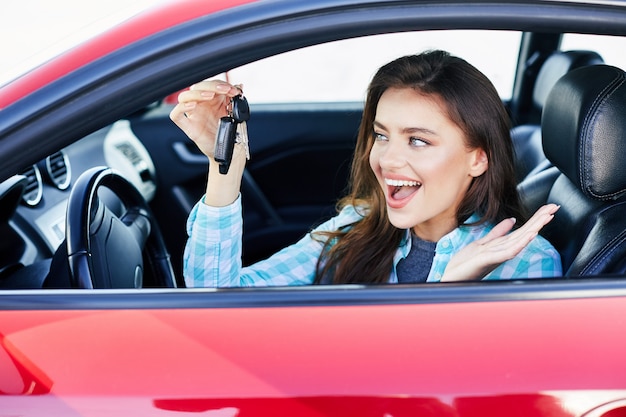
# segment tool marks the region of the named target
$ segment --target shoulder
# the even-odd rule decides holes
[[[449,248],[450,251],[455,252],[459,250],[470,243],[483,237],[494,227],[494,224],[487,222],[477,224],[480,219],[478,215],[474,214],[462,224],[440,239],[440,243],[439,248]]]
[[[548,240],[542,236],[538,234],[520,254],[521,256],[525,256],[532,262],[533,260],[541,262],[545,264],[552,263],[558,266],[560,276],[561,263],[560,254]]]
[[[514,258],[502,264],[497,268],[484,279],[499,279],[550,278],[562,276],[562,268],[560,254],[544,237],[538,235]]]
[[[352,225],[361,220],[367,215],[369,211],[367,207],[361,206],[347,205],[342,208],[338,214],[315,228],[315,231],[319,232],[324,231],[335,231]]]
[[[527,247],[528,252],[553,252],[558,253],[554,247],[547,239],[540,235],[538,235],[531,241]]]

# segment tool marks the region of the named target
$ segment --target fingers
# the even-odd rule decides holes
[[[500,237],[518,238],[520,235],[531,234],[537,235],[541,229],[554,218],[554,215],[560,206],[553,204],[548,204],[539,208],[527,222],[518,229],[507,235],[513,227],[516,221],[514,218],[506,219],[497,224],[485,237],[477,241],[483,244]]]
[[[213,153],[215,137],[220,118],[228,114],[227,105],[230,98],[242,93],[241,85],[234,86],[224,81],[218,80],[204,80],[192,86],[178,95],[178,104],[170,111],[170,118],[199,148],[205,155],[212,157]]]
[[[510,218],[504,220],[499,223],[485,236],[477,241],[478,244],[484,244],[489,242],[497,238],[507,235],[516,223],[516,218]]]
[[[187,109],[185,104],[178,103],[171,111],[170,114],[170,119],[180,126],[184,123],[185,123],[185,118],[187,118],[187,115],[185,113]],[[195,107],[195,102],[192,106],[191,104],[190,107]]]
[[[528,234],[534,237],[539,233],[541,229],[553,219],[556,212],[561,207],[554,204],[548,204],[539,208],[533,215],[525,224],[515,231],[510,234],[514,236],[519,235]]]
[[[232,85],[224,81],[218,80],[205,80],[191,86],[188,90],[182,92],[179,96],[179,103],[198,102],[211,100],[220,95],[226,97],[233,97],[242,93],[242,89],[241,85]]]
[[[184,123],[184,118],[188,118],[192,116],[199,103],[212,103],[216,111],[220,106],[225,105],[228,99],[242,93],[242,89],[241,85],[234,86],[224,81],[218,80],[205,80],[191,86],[190,88],[181,92],[178,96],[178,103],[170,114],[170,118],[177,123]],[[223,111],[219,111],[220,116],[225,115],[226,111],[224,108]]]
[[[556,212],[560,207],[554,204],[548,204],[539,208],[527,222],[518,229],[508,234],[506,228],[512,225],[509,219],[504,220],[494,227],[490,233],[484,238],[486,243],[492,243],[494,251],[500,252],[500,256],[504,255],[508,259],[512,258],[524,249],[538,234],[543,227],[553,219]]]
[[[552,203],[543,206],[535,212],[531,218],[522,226],[517,230],[510,232],[515,223],[515,219],[506,219],[497,224],[486,236],[474,242],[481,247],[479,250],[482,256],[487,260],[498,263],[511,259],[519,254],[538,234],[541,229],[554,218],[554,214],[560,207]]]

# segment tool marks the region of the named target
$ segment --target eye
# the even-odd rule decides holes
[[[388,137],[383,134],[375,131],[373,133],[374,140],[377,141],[388,141]]]
[[[430,144],[429,142],[421,138],[417,137],[410,137],[409,140],[410,145],[416,147],[422,147],[426,146]]]

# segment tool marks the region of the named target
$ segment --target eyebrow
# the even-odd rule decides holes
[[[433,135],[437,136],[437,133],[431,129],[419,127],[406,127],[401,129],[401,133],[404,134],[408,134],[419,133]],[[388,129],[381,123],[377,121],[373,122],[374,127],[377,127],[384,130],[388,131]]]

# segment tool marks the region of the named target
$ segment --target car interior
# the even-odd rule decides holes
[[[185,225],[187,216],[204,191],[208,161],[168,118],[176,93],[88,135],[0,184],[0,289],[182,287],[182,256],[186,239]],[[512,96],[504,99],[514,126],[511,133],[516,153],[516,166],[520,193],[529,213],[548,201],[562,205],[556,218],[541,232],[561,253],[564,275],[568,278],[625,273],[625,222],[623,213],[626,172],[622,166],[626,151],[623,139],[626,135],[626,89],[623,69],[607,64],[597,50],[559,50],[561,34],[523,33]],[[251,264],[296,241],[310,229],[335,214],[337,200],[345,193],[351,158],[362,110],[362,102],[336,103],[255,104],[251,98],[251,119],[248,125],[252,157],[243,176],[242,195],[244,218],[243,265]],[[80,231],[97,216],[120,217],[133,231],[111,232],[120,243],[118,253],[100,261],[99,268],[107,270],[140,242],[139,256],[144,256],[145,271],[135,271],[121,282],[106,280],[83,283],[76,281],[85,260],[78,259],[85,236],[72,237],[66,232],[67,224]],[[70,214],[72,207],[81,207],[93,217]],[[89,171],[91,182],[78,177]],[[104,237],[100,245],[113,245]],[[80,202],[70,204],[72,197]]]

